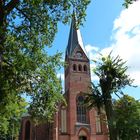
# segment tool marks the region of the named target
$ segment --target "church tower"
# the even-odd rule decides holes
[[[58,122],[59,133],[58,140],[108,140],[106,124],[101,122],[101,116],[98,115],[96,109],[89,110],[83,105],[84,97],[85,99],[85,94],[89,92],[89,87],[91,82],[90,67],[90,62],[85,49],[83,43],[81,35],[80,30],[76,28],[76,23],[74,19],[71,24],[70,32],[69,36],[68,43],[66,50],[65,59],[66,64],[65,69],[65,96],[67,103],[67,107],[61,106]]]
[[[105,119],[105,113],[103,113],[99,115],[96,108],[92,109],[93,110],[88,110],[83,103],[85,98],[85,94],[89,93],[89,87],[91,82],[90,67],[90,61],[85,50],[80,32],[81,31],[76,28],[76,22],[74,19],[71,24],[67,48],[66,47],[65,61],[66,65],[65,66],[65,92],[64,96],[66,100],[67,104],[67,106],[63,105],[64,104],[58,105],[58,110],[55,114],[53,123],[47,122],[38,126],[35,126],[31,120],[29,115],[23,116],[22,121],[22,123],[20,135],[20,140],[108,140],[108,131]]]

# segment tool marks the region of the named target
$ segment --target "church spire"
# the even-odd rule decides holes
[[[76,19],[74,18],[73,17],[70,30],[68,44],[66,50],[66,59],[67,57],[71,57],[71,56],[74,50],[77,46],[81,47],[81,48],[85,54],[86,56],[86,51],[84,47],[81,34],[79,29],[77,29],[76,24]]]

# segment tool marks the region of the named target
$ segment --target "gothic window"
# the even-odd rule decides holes
[[[63,108],[61,110],[61,131],[62,133],[66,133],[67,131],[67,125],[66,114],[66,110],[67,109]]]
[[[77,67],[76,64],[73,64],[73,71],[77,71]]]
[[[87,66],[85,64],[84,66],[84,70],[86,73],[87,69]]]
[[[100,115],[96,113],[96,133],[101,133],[101,122]]]
[[[30,140],[30,128],[31,124],[30,126],[30,121],[27,121],[25,124],[25,140]]]
[[[82,71],[82,66],[80,65],[78,65],[78,70],[81,71]]]
[[[78,96],[77,101],[77,122],[86,123],[87,122],[86,113],[87,115],[86,111],[86,108],[84,104],[84,97],[82,96]]]
[[[52,140],[53,132],[53,123],[52,122],[48,122],[47,120],[46,130],[47,140]]]

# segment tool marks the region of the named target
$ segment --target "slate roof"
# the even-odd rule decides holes
[[[79,29],[76,28],[76,22],[73,18],[71,25],[69,36],[68,43],[66,50],[66,57],[71,57],[72,54],[74,50],[77,46],[80,46],[82,50],[83,50],[86,55],[87,55],[86,51],[84,47],[81,34]]]

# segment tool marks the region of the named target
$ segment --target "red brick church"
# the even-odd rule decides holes
[[[55,122],[51,124],[49,123],[44,124],[35,127],[30,120],[30,116],[23,117],[22,121],[22,125],[20,137],[20,140],[108,140],[108,131],[107,126],[105,120],[105,116],[104,114],[100,115],[98,115],[97,111],[95,108],[91,110],[87,110],[83,103],[84,98],[84,94],[88,92],[91,80],[90,69],[90,62],[83,44],[81,35],[79,30],[76,29],[74,20],[73,19],[71,26],[68,43],[66,50],[65,60],[66,64],[65,71],[65,92],[64,96],[67,102],[67,106],[66,107],[62,105],[60,107],[58,111],[55,115],[54,121]]]

